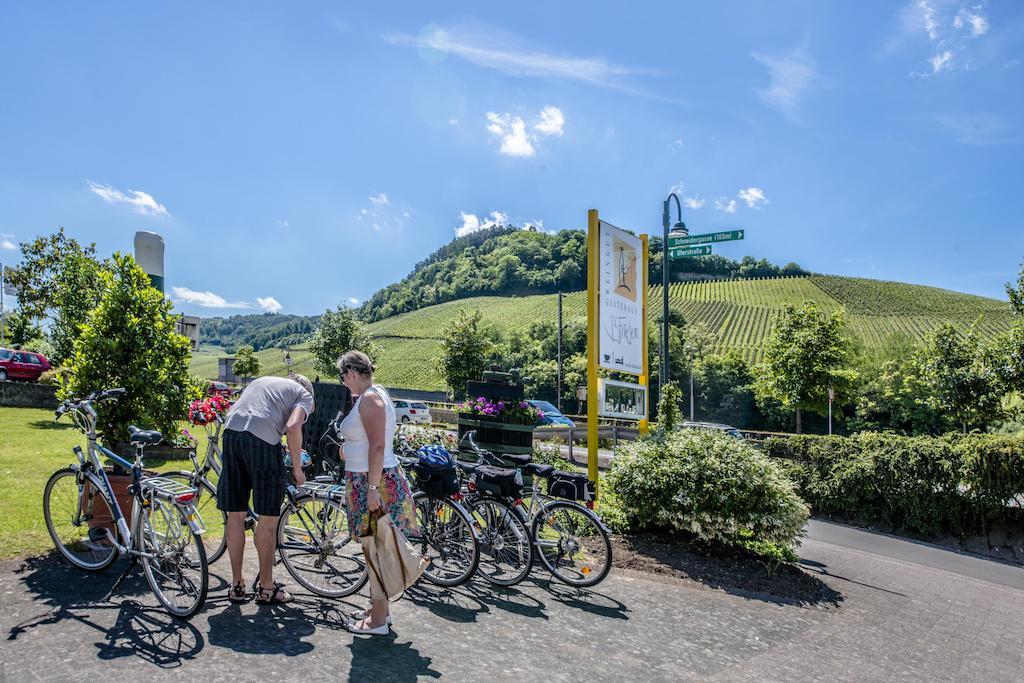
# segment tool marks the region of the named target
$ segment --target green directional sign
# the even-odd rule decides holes
[[[669,236],[668,248],[674,248],[730,241],[740,240],[744,239],[744,229],[711,233],[673,237]]]
[[[691,247],[672,249],[669,250],[669,257],[673,259],[680,258],[709,255],[712,253],[712,246],[698,246],[696,247]]]

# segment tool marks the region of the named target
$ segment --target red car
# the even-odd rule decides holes
[[[51,367],[46,358],[41,354],[33,352],[17,350],[0,349],[0,381],[15,380],[34,382],[38,381],[40,375]]]

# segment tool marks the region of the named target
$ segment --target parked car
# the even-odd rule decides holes
[[[736,428],[726,424],[705,422],[694,422],[686,421],[681,426],[686,429],[695,429],[707,431],[716,431],[723,432],[739,440],[743,440],[744,438],[741,432]]]
[[[38,381],[40,375],[51,367],[47,359],[41,354],[28,351],[4,349],[0,349],[0,382],[11,380],[34,382]]]
[[[232,390],[230,386],[223,382],[213,381],[209,385],[207,391],[207,396],[221,396],[230,399],[232,396]]]
[[[554,405],[549,402],[541,400],[527,400],[526,402],[541,411],[543,415],[541,419],[540,426],[566,427],[575,428],[575,423],[560,412]]]
[[[416,423],[429,424],[433,421],[428,407],[424,402],[394,399],[393,402],[395,409],[397,422],[402,423]]]

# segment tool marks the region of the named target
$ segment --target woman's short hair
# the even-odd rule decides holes
[[[368,376],[372,375],[376,368],[369,357],[365,353],[355,350],[350,350],[338,358],[336,365],[342,375],[347,369],[351,369],[359,373],[364,376]]]

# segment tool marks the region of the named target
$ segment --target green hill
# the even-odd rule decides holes
[[[878,348],[897,334],[921,341],[927,332],[947,321],[967,326],[983,315],[980,330],[987,336],[1008,328],[1011,316],[1007,302],[930,287],[857,278],[818,276],[683,283],[670,286],[670,300],[689,322],[705,322],[718,339],[717,350],[735,349],[751,363],[760,360],[765,337],[770,333],[785,305],[813,301],[826,310],[846,309],[851,333],[867,348]],[[442,390],[442,382],[432,369],[432,359],[438,354],[441,329],[462,310],[480,309],[484,323],[502,332],[528,328],[532,322],[557,321],[557,294],[514,297],[475,297],[438,304],[376,321],[366,327],[383,351],[378,361],[380,381],[388,385]],[[585,292],[573,292],[564,297],[564,322],[586,321]],[[218,347],[203,347],[193,355],[193,373],[214,377]],[[285,370],[282,353],[275,348],[258,352],[267,373],[280,373]],[[304,344],[292,348],[293,369],[312,374],[310,358]],[[652,287],[649,300],[652,316],[659,308],[661,287]]]

